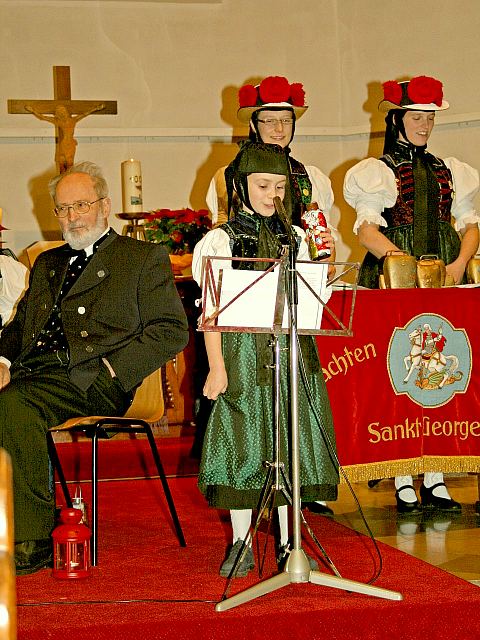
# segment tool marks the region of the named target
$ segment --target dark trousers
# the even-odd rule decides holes
[[[98,377],[87,391],[83,392],[70,381],[66,364],[55,353],[30,358],[11,369],[11,381],[0,393],[0,445],[11,455],[13,471],[15,542],[48,538],[54,525],[54,495],[51,487],[46,436],[47,429],[73,417],[85,415],[122,415],[127,411],[134,394],[124,392],[119,382],[112,378],[107,368],[103,367]]]

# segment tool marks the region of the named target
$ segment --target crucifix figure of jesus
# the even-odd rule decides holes
[[[59,172],[63,172],[73,165],[77,142],[74,137],[74,130],[77,123],[84,118],[92,114],[117,114],[117,101],[97,101],[71,100],[70,73],[70,68],[66,66],[54,66],[53,70],[54,82],[54,100],[8,100],[8,113],[25,114],[31,114],[41,120],[54,124],[56,128],[56,148],[55,159],[58,166]]]

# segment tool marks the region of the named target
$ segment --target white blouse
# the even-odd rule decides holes
[[[354,233],[358,233],[358,228],[365,222],[387,227],[387,223],[381,214],[385,208],[390,208],[395,204],[398,194],[395,176],[392,170],[384,162],[374,158],[368,158],[355,165],[347,172],[344,183],[344,196],[349,205],[356,209],[357,218],[353,229]],[[455,219],[455,228],[459,233],[468,223],[480,224],[480,217],[473,204],[473,200],[479,189],[479,174],[477,170],[455,158],[451,157],[443,160],[452,173],[454,191],[451,212]]]
[[[1,274],[0,285],[0,315],[2,320],[2,324],[5,325],[13,315],[14,310],[18,301],[28,286],[28,269],[21,263],[9,256],[4,255],[0,255],[0,270]]]

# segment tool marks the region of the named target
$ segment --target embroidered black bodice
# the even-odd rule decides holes
[[[397,141],[393,150],[380,158],[395,174],[398,194],[396,204],[391,208],[386,208],[383,213],[389,228],[413,223],[415,191],[412,164],[412,145],[401,141]],[[439,186],[438,207],[437,211],[438,219],[445,222],[451,222],[451,208],[453,196],[453,184],[451,172],[442,160],[425,151],[425,159],[430,169],[436,178]]]

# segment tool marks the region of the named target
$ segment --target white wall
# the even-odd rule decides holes
[[[353,213],[343,200],[341,190],[345,171],[360,158],[381,153],[381,139],[372,135],[383,123],[376,109],[381,96],[381,82],[407,75],[431,74],[442,80],[451,109],[439,117],[429,148],[440,156],[455,155],[480,168],[480,109],[477,103],[480,48],[478,35],[479,1],[411,0],[221,0],[162,2],[45,0],[0,1],[0,99],[0,206],[4,211],[4,241],[17,253],[36,239],[55,237],[57,228],[45,184],[55,172],[53,127],[28,115],[9,115],[6,103],[8,98],[52,98],[52,66],[70,65],[73,99],[118,100],[118,116],[91,115],[76,126],[77,160],[91,159],[103,166],[111,187],[114,212],[121,210],[120,163],[131,156],[142,161],[144,208],[203,206],[208,182],[215,169],[229,161],[236,151],[230,136],[244,133],[235,117],[237,89],[244,83],[275,73],[303,83],[310,108],[298,125],[292,154],[307,164],[315,164],[331,177],[337,202],[334,218],[343,237],[338,250],[339,259],[359,259],[363,255],[352,235]],[[114,227],[121,231],[122,222],[113,218]]]

